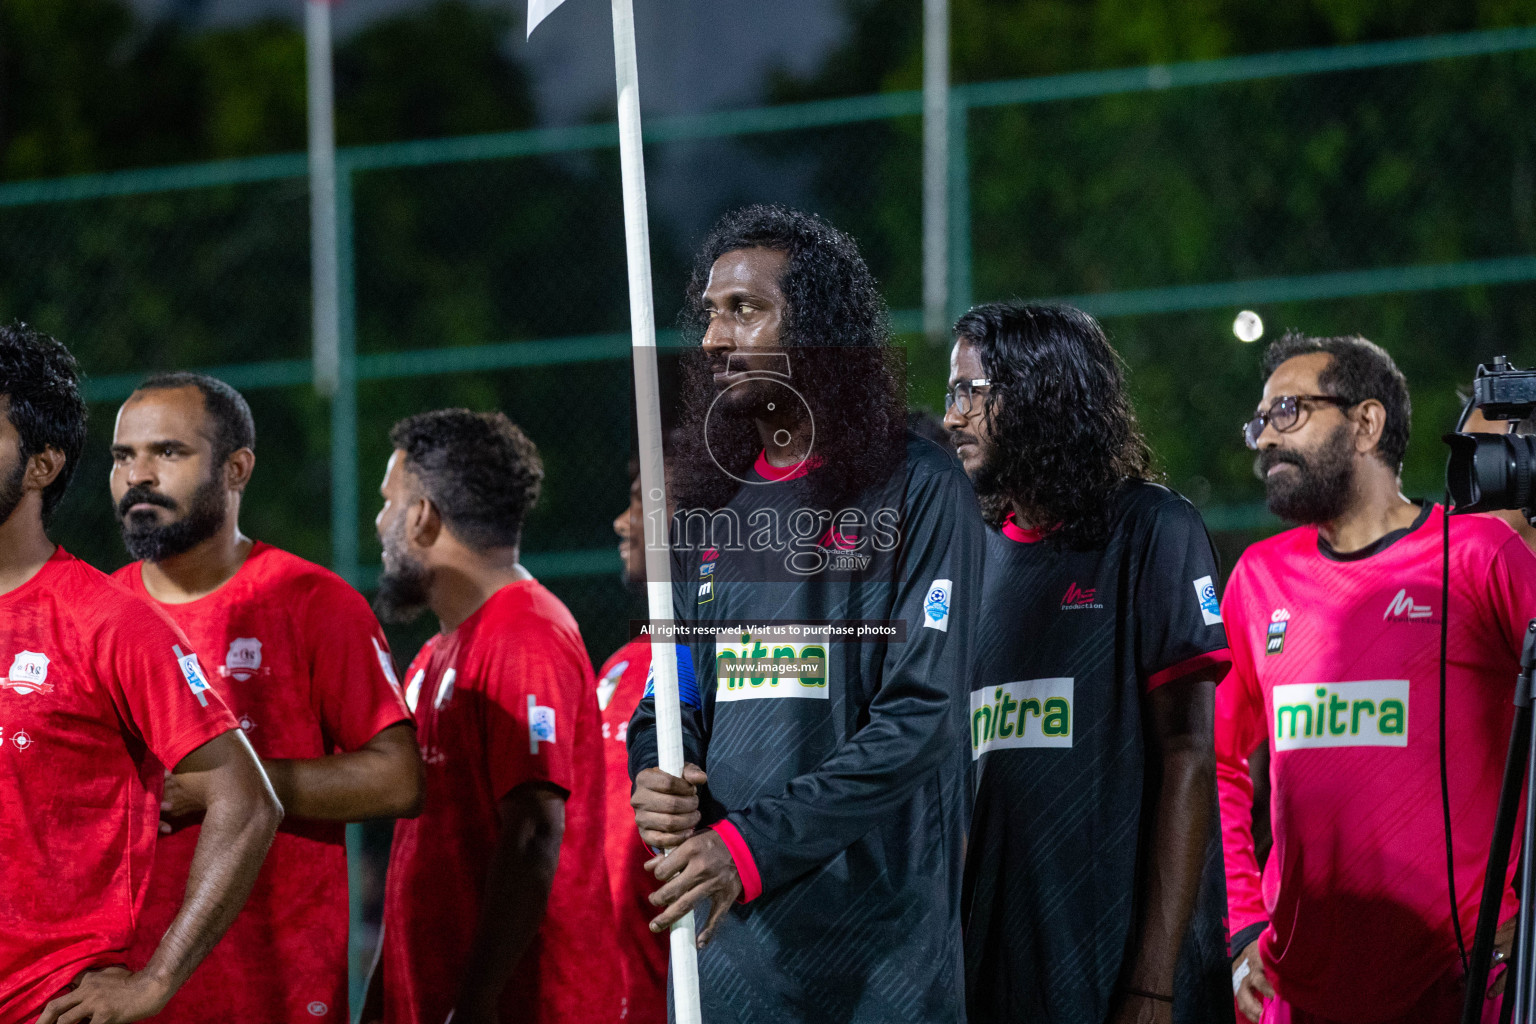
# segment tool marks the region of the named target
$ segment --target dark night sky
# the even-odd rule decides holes
[[[801,72],[815,69],[844,28],[836,0],[635,0],[643,107],[646,113],[677,113],[724,109],[758,103],[765,74],[775,66]],[[494,0],[495,5],[511,5],[516,12],[507,44],[532,70],[542,122],[553,125],[583,120],[595,110],[612,103],[613,83],[610,4],[602,0],[568,0],[542,25],[533,40],[525,40],[525,0]],[[178,16],[193,24],[214,27],[274,16],[302,20],[301,0],[129,0],[145,17]],[[335,31],[342,36],[377,19],[424,4],[431,0],[340,0],[335,9]],[[470,0],[490,6],[492,0]]]

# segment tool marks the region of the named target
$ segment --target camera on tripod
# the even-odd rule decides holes
[[[1443,436],[1451,451],[1447,472],[1447,486],[1457,512],[1478,512],[1519,509],[1536,526],[1536,437],[1508,433],[1457,433]],[[1514,421],[1529,419],[1536,411],[1536,370],[1518,370],[1501,355],[1493,363],[1478,366],[1470,408],[1479,409],[1487,420]]]
[[[1467,977],[1461,1024],[1480,1024],[1493,953],[1495,931],[1523,790],[1526,815],[1522,838],[1525,866],[1518,879],[1519,911],[1515,942],[1510,958],[1514,985],[1505,991],[1500,1022],[1536,1024],[1536,858],[1536,732],[1533,728],[1536,700],[1536,618],[1527,625],[1513,700],[1515,711]],[[1460,433],[1474,408],[1490,421],[1528,421],[1536,411],[1536,370],[1517,370],[1502,356],[1478,368],[1471,399],[1456,432],[1443,437],[1451,449],[1446,482],[1455,513],[1518,510],[1536,527],[1536,437],[1509,433]],[[1451,850],[1449,792],[1441,779],[1446,801],[1448,857]],[[1441,662],[1442,704],[1444,708],[1445,646],[1442,632]],[[1449,566],[1449,518],[1447,522],[1445,565]],[[1442,611],[1442,624],[1450,615],[1448,604]],[[1443,585],[1449,593],[1448,575]]]

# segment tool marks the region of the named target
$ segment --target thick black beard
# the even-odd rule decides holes
[[[1335,521],[1347,510],[1355,474],[1347,424],[1342,424],[1308,455],[1274,448],[1265,450],[1259,457],[1261,474],[1265,474],[1267,505],[1271,512],[1285,520],[1300,525],[1314,525]],[[1271,466],[1287,462],[1297,468],[1294,480],[1273,480],[1266,475]]]
[[[13,473],[6,479],[0,482],[0,523],[6,523],[18,507],[25,494],[23,483],[26,469],[26,460],[18,458],[18,463]]]
[[[403,625],[413,622],[425,611],[428,605],[427,587],[430,576],[421,565],[406,558],[401,558],[395,570],[383,572],[379,577],[373,606],[381,621],[392,624]]]
[[[127,514],[119,513],[122,536],[125,546],[134,559],[154,563],[182,554],[216,534],[223,526],[228,509],[222,482],[215,476],[198,486],[189,501],[186,514],[179,519],[159,526],[149,513]],[[174,508],[164,496],[138,489],[130,489],[119,504],[118,509],[148,500],[163,507]]]

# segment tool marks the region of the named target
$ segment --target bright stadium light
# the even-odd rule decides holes
[[[1239,340],[1245,343],[1251,343],[1257,341],[1263,334],[1264,327],[1261,319],[1254,311],[1244,310],[1237,315],[1232,326],[1233,333]]]

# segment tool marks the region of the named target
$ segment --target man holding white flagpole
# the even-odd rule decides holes
[[[971,640],[982,568],[984,529],[972,490],[952,454],[906,431],[905,383],[896,365],[884,302],[853,240],[817,217],[780,207],[755,206],[729,213],[717,224],[697,258],[688,296],[689,322],[701,343],[685,369],[685,414],[672,451],[677,616],[698,685],[689,688],[682,723],[689,763],[681,773],[654,768],[663,716],[660,685],[641,702],[628,732],[637,824],[646,843],[671,852],[647,864],[659,880],[653,929],[662,930],[696,907],[710,907],[699,960],[700,1000],[708,1024],[963,1022],[959,896],[968,760],[963,738]]]

